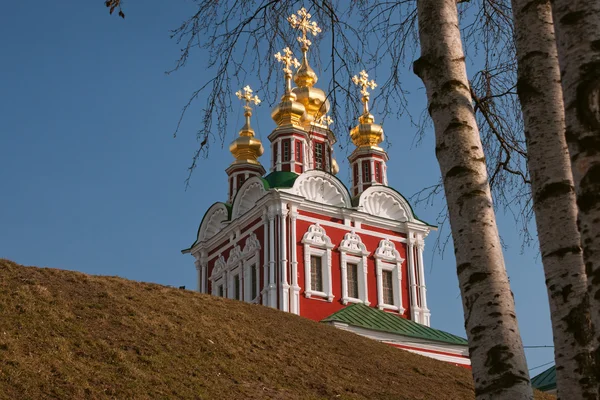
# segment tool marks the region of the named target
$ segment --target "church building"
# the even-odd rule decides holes
[[[431,314],[428,306],[423,252],[426,238],[434,227],[418,218],[408,202],[398,191],[388,186],[387,173],[388,154],[381,146],[385,133],[369,110],[370,93],[376,86],[364,70],[352,79],[360,89],[363,112],[350,133],[354,148],[349,158],[352,182],[349,190],[336,176],[339,169],[333,153],[336,136],[329,127],[332,121],[328,114],[330,105],[325,92],[316,86],[318,77],[309,64],[310,34],[317,35],[321,30],[304,8],[287,20],[300,32],[301,63],[296,59],[288,47],[274,56],[282,64],[285,80],[285,92],[271,114],[275,126],[268,137],[272,158],[264,166],[259,159],[265,149],[251,126],[252,105],[261,102],[248,85],[236,94],[244,103],[245,123],[229,147],[234,159],[227,169],[228,189],[226,200],[214,203],[204,214],[193,245],[181,252],[194,256],[200,292],[263,305],[335,326],[421,354],[464,366],[470,366],[467,343],[464,339],[429,327]]]

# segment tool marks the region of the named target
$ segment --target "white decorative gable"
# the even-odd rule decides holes
[[[263,183],[261,179],[256,177],[253,177],[246,181],[239,190],[234,201],[232,213],[232,220],[242,215],[254,207],[257,201],[265,195],[266,191]]]
[[[359,209],[366,213],[400,222],[404,222],[409,221],[418,223],[422,223],[413,217],[412,211],[407,201],[397,192],[387,187],[378,185],[370,187],[361,194],[359,201]]]
[[[243,252],[244,256],[255,253],[256,251],[261,249],[261,246],[259,241],[254,233],[252,233],[248,238],[246,241],[245,248],[244,246]]]
[[[311,170],[299,176],[296,180],[293,187],[293,193],[303,197],[308,200],[319,203],[342,207],[351,207],[350,198],[346,188],[339,180],[333,176],[322,171],[315,170]]]
[[[378,258],[387,261],[402,263],[404,261],[401,257],[399,253],[396,249],[394,243],[387,239],[384,239],[380,241],[379,247],[375,250],[375,258]]]
[[[208,210],[200,227],[197,242],[200,242],[208,240],[221,231],[228,221],[228,211],[226,207],[223,203],[217,203]]]
[[[240,246],[236,245],[231,251],[229,257],[227,261],[227,265],[229,266],[234,265],[240,261],[243,257],[243,254],[240,248]]]
[[[362,241],[359,235],[356,234],[354,230],[353,231],[346,233],[339,247],[339,251],[345,251],[349,253],[364,254],[368,254],[366,247]]]
[[[219,255],[216,261],[215,260],[215,265],[213,270],[212,273],[212,277],[215,277],[221,275],[226,268],[226,264],[225,259],[223,255]]]
[[[303,236],[302,243],[307,244],[312,246],[321,247],[333,248],[334,247],[330,239],[327,235],[323,227],[318,224],[311,225]]]

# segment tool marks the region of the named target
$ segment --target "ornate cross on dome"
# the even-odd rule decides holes
[[[289,67],[293,66],[296,68],[300,67],[300,62],[293,56],[293,52],[287,47],[283,49],[283,55],[279,52],[274,55],[277,61],[283,64],[283,71],[285,75],[286,91],[286,95],[290,95],[292,89],[291,87],[292,69]]]
[[[315,36],[322,31],[315,21],[310,22],[311,16],[304,7],[297,12],[298,18],[294,13],[286,20],[291,24],[292,28],[300,30],[302,32],[302,36],[297,39],[301,43],[303,52],[307,51],[309,46],[313,43],[307,38],[307,32],[312,33],[313,36]]]
[[[252,96],[253,91],[252,90],[249,85],[248,85],[243,88],[243,93],[241,89],[235,93],[237,97],[241,100],[245,101],[245,105],[244,108],[248,110],[251,110],[250,103],[254,103],[256,105],[260,104],[261,100],[256,95]]]
[[[378,86],[374,80],[368,80],[368,75],[364,69],[359,74],[359,76],[355,75],[352,80],[356,85],[361,87],[360,93],[363,95],[362,100],[364,107],[364,114],[368,114],[369,110],[368,109],[368,103],[370,94],[367,90],[367,88],[373,89]]]
[[[252,109],[249,103],[253,103],[256,105],[260,104],[261,100],[256,95],[252,95],[253,92],[249,85],[246,85],[243,89],[236,92],[236,96],[241,100],[245,101],[244,109],[245,123],[240,132],[240,136],[253,136],[254,132],[250,126],[250,118],[252,115]]]
[[[319,124],[327,126],[331,125],[334,121],[333,120],[330,116],[325,114],[318,118],[317,121]]]

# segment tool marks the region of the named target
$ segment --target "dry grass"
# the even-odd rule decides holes
[[[114,277],[101,277],[61,270],[24,267],[0,258],[0,399],[89,398],[143,399],[150,398],[244,399],[473,399],[470,371],[396,349],[340,330],[268,308]]]

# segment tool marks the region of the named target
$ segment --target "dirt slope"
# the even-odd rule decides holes
[[[340,330],[268,308],[120,278],[92,276],[76,272],[22,266],[0,258],[0,399],[89,398],[143,399],[150,398],[249,399],[473,399],[470,371],[396,349]]]

